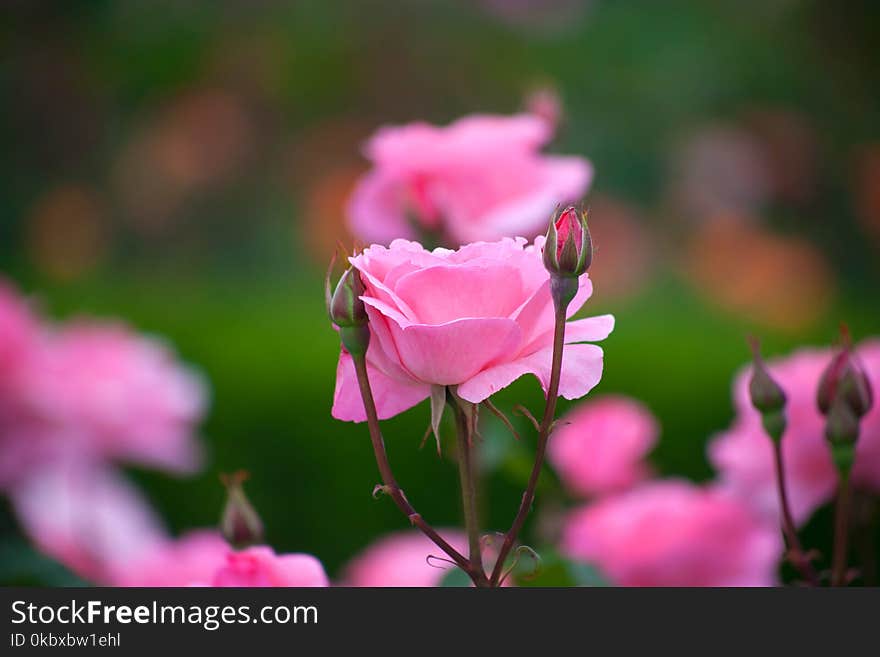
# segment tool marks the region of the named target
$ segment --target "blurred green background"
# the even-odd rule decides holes
[[[643,399],[661,421],[664,434],[651,458],[661,474],[708,479],[704,443],[731,420],[730,381],[748,355],[743,336],[752,331],[763,338],[766,354],[780,354],[800,344],[828,344],[844,319],[857,339],[880,332],[880,59],[875,41],[880,9],[876,2],[797,1],[623,3],[595,0],[444,2],[431,0],[200,2],[94,1],[3,3],[1,80],[3,153],[0,157],[0,269],[59,319],[82,314],[124,318],[139,330],[163,336],[211,381],[212,405],[203,431],[210,458],[202,475],[184,480],[146,471],[132,472],[175,531],[216,524],[224,497],[217,473],[243,468],[252,472],[248,492],[267,524],[269,542],[278,550],[318,554],[332,574],[373,538],[407,524],[390,502],[369,497],[378,476],[364,427],[330,418],[338,342],[325,317],[322,276],[336,240],[350,242],[343,225],[345,199],[356,176],[367,168],[358,148],[377,126],[422,119],[443,124],[468,113],[516,113],[534,89],[552,90],[561,98],[566,118],[552,150],[589,157],[597,172],[590,195],[596,244],[596,294],[585,313],[615,312],[618,327],[606,344],[606,374],[595,394],[617,392]],[[408,497],[435,526],[460,524],[455,466],[430,446],[418,450],[429,414],[425,404],[386,423],[390,456]],[[486,465],[495,468],[483,496],[490,528],[505,529],[518,503],[531,443],[515,445],[490,423]],[[536,381],[527,378],[498,395],[501,408],[521,401],[538,412],[541,396]],[[2,532],[14,534],[14,522],[4,510]]]

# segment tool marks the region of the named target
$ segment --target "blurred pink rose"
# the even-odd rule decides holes
[[[432,385],[457,386],[459,396],[476,404],[526,374],[534,374],[546,389],[550,372],[554,316],[548,276],[540,257],[544,238],[539,236],[532,247],[522,238],[467,245],[456,251],[441,249],[426,251],[419,243],[395,240],[389,248],[374,245],[350,261],[362,273],[371,337],[366,361],[380,418],[389,418],[429,397]],[[571,321],[567,325],[560,394],[569,400],[583,396],[597,384],[602,375],[603,353],[599,346],[578,343],[605,339],[613,329],[614,317],[607,315]],[[363,421],[365,416],[351,357],[343,350],[338,364],[333,416],[343,420]],[[570,317],[584,304],[593,289],[587,275],[583,275],[578,294],[568,309]]]
[[[423,123],[381,128],[366,145],[365,152],[375,167],[360,180],[350,200],[349,210],[350,226],[356,236],[368,242],[387,244],[397,238],[415,239],[425,232],[439,235],[443,242],[453,246],[480,240],[492,241],[507,236],[525,236],[530,238],[544,231],[548,218],[557,204],[577,200],[584,195],[592,177],[592,168],[584,158],[540,155],[539,149],[552,138],[552,127],[540,117],[522,114],[511,117],[480,115],[463,118],[446,127],[437,127]]]
[[[819,379],[834,355],[831,350],[803,349],[786,358],[768,361],[769,372],[785,391],[788,398],[786,412],[788,424],[782,440],[788,494],[793,515],[797,523],[805,522],[814,511],[832,498],[836,489],[837,475],[824,434],[824,419],[818,411],[816,397]],[[717,436],[709,446],[709,457],[719,473],[720,485],[739,495],[768,517],[775,518],[778,513],[778,503],[772,446],[762,427],[760,417],[748,401],[749,368],[737,375],[734,386],[734,399],[737,415],[731,427]],[[861,434],[856,450],[853,479],[857,486],[880,492],[880,405],[876,404],[863,419]],[[880,389],[880,340],[864,342],[855,353],[876,390]]]
[[[105,582],[121,563],[128,561],[149,550],[164,540],[165,530],[137,489],[112,470],[90,463],[70,460],[34,471],[16,485],[11,494],[12,505],[24,532],[42,552],[57,560],[83,579],[99,583]]]
[[[329,587],[328,579],[320,560],[308,554],[288,554],[276,555],[271,548],[264,546],[255,546],[238,552],[230,551],[227,555],[225,564],[219,568],[212,578],[210,585],[220,587]]]
[[[198,466],[201,454],[192,434],[205,409],[205,392],[201,379],[176,363],[168,349],[160,342],[138,336],[120,325],[77,322],[62,327],[46,339],[25,373],[22,393],[32,416],[39,420],[36,431],[55,434],[62,440],[96,456],[123,459],[172,470],[190,472]]]
[[[562,540],[562,550],[571,557],[595,564],[613,583],[624,586],[772,586],[776,581],[776,567],[782,555],[782,545],[776,525],[759,522],[745,504],[719,490],[704,488],[682,481],[659,481],[646,484],[620,495],[608,497],[571,514],[567,521]]]
[[[433,587],[438,585],[452,566],[443,561],[446,557],[432,541],[418,531],[401,531],[384,536],[369,546],[349,563],[345,570],[344,584],[348,586],[361,587]],[[462,531],[442,528],[439,533],[458,551],[467,551],[467,539]],[[432,563],[428,558],[431,554],[439,558]]]
[[[644,459],[657,440],[659,429],[657,422],[648,409],[638,401],[618,396],[608,396],[581,403],[562,419],[565,423],[553,433],[548,445],[548,458],[567,488],[576,495],[590,496],[616,492],[629,487],[648,476],[650,471]]]
[[[155,587],[194,586],[227,587],[321,587],[330,585],[321,563],[315,557],[305,554],[289,554],[277,555],[268,546],[255,546],[236,552],[216,531],[201,530],[191,532],[176,540],[168,539],[156,545],[138,559],[120,564],[110,582],[117,586]]]

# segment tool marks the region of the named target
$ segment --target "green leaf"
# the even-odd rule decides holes
[[[440,583],[440,587],[470,587],[472,583],[469,576],[461,569],[457,567],[452,567],[445,574]]]
[[[589,564],[572,561],[562,556],[552,548],[545,548],[537,551],[541,558],[540,566],[536,572],[531,572],[533,564],[527,564],[527,569],[519,565],[514,569],[513,578],[516,584],[523,587],[603,587],[611,585],[595,567]]]

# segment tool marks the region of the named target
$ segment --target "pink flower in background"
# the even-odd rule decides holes
[[[368,242],[387,244],[397,238],[415,239],[424,233],[438,235],[444,243],[454,246],[480,240],[492,241],[507,236],[535,236],[545,230],[547,218],[557,204],[578,199],[585,193],[592,177],[591,165],[582,158],[541,155],[539,149],[552,138],[552,126],[539,117],[524,114],[509,117],[482,115],[463,118],[444,128],[422,123],[380,129],[366,145],[365,153],[374,166],[358,183],[349,203],[350,227],[357,237]]]
[[[445,562],[438,559],[435,564],[429,563],[428,556],[433,555],[445,558],[437,546],[419,531],[403,531],[390,534],[381,538],[369,546],[349,563],[345,570],[344,585],[358,587],[429,587],[438,586],[448,571]],[[467,551],[467,539],[462,531],[442,528],[439,533],[458,551]]]
[[[577,406],[563,418],[561,426],[553,434],[548,445],[548,458],[566,487],[575,495],[590,496],[620,491],[646,478],[651,472],[644,459],[656,442],[659,432],[657,421],[646,407],[637,401],[622,396],[607,396],[585,402]]]
[[[47,337],[25,373],[22,388],[25,403],[41,434],[51,434],[85,452],[91,452],[98,458],[124,459],[170,470],[190,472],[198,466],[200,459],[199,447],[193,437],[195,426],[205,411],[205,392],[201,379],[175,362],[169,350],[160,342],[138,336],[120,325],[78,322],[66,325]]]
[[[786,413],[788,422],[782,441],[788,493],[793,514],[797,523],[805,522],[816,509],[831,500],[836,489],[837,475],[824,434],[825,420],[818,411],[816,397],[819,379],[834,355],[830,349],[815,350],[803,349],[786,358],[768,362],[769,372],[785,391],[788,398]],[[731,427],[717,436],[710,445],[709,457],[719,473],[720,485],[740,496],[765,515],[774,518],[779,514],[772,446],[762,426],[759,414],[750,404],[747,389],[751,371],[747,368],[737,376],[734,386],[734,399],[737,415]],[[859,487],[880,492],[880,408],[876,405],[863,419],[861,434],[856,450],[853,481]],[[856,353],[875,389],[880,389],[880,340],[872,340],[859,346]]]
[[[147,503],[133,486],[112,470],[90,463],[71,460],[37,470],[16,485],[11,494],[12,505],[22,528],[39,550],[58,561],[80,577],[93,582],[106,582],[121,563],[136,557],[164,540],[166,531]]]
[[[609,497],[572,513],[567,521],[562,540],[562,550],[571,557],[594,564],[615,584],[625,586],[772,586],[776,581],[776,568],[783,551],[778,529],[775,525],[758,521],[746,504],[719,490],[701,487],[682,481],[659,481],[643,485],[623,494]]]
[[[268,546],[256,546],[240,551],[235,550],[215,531],[198,529],[177,539],[167,539],[148,550],[139,558],[119,565],[111,580],[111,585],[144,587],[193,586],[233,587],[323,587],[329,585],[327,576],[320,562],[315,557],[305,554],[287,554],[277,555]]]
[[[363,277],[371,337],[367,358],[370,379],[380,419],[394,416],[430,396],[432,385],[457,386],[457,394],[471,403],[481,402],[525,374],[534,374],[546,390],[549,380],[554,322],[548,275],[541,258],[542,236],[531,247],[521,238],[466,245],[455,251],[440,249],[428,251],[417,243],[396,239],[389,248],[374,245],[350,260]],[[613,329],[614,317],[606,315],[567,322],[560,394],[569,400],[583,396],[597,384],[602,374],[603,352],[598,346],[578,343],[605,339]],[[343,350],[338,364],[333,416],[343,420],[363,421],[365,416],[351,357]],[[587,274],[580,278],[580,290],[568,309],[570,317],[584,304],[593,290]]]
[[[221,587],[324,587],[329,586],[328,578],[320,561],[309,554],[290,554],[276,555],[271,548],[264,546],[256,546],[237,552],[231,551],[227,554],[226,562],[213,576],[210,585]]]

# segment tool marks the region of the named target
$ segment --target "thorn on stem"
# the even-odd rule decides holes
[[[531,423],[534,427],[537,432],[540,432],[540,425],[534,416],[524,405],[520,404],[516,404],[513,408],[514,412],[527,418]]]
[[[382,495],[390,495],[391,492],[389,487],[383,484],[376,484],[372,492],[372,498],[377,499]]]
[[[501,410],[499,409],[488,398],[481,402],[493,415],[500,419],[518,442],[521,438],[511,422]]]

